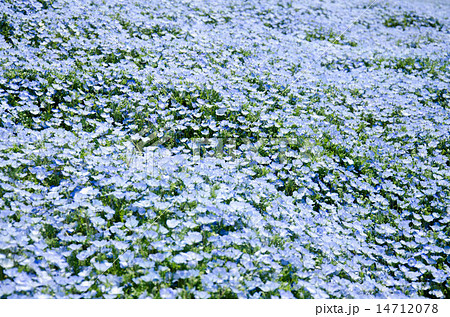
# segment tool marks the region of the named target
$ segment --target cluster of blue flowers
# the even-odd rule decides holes
[[[13,0],[0,1],[0,298],[450,298],[450,80],[448,3],[391,1],[347,1],[235,0],[231,1]]]

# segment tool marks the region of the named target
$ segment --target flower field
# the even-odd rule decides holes
[[[450,298],[450,15],[450,5],[444,1],[232,0],[228,1],[108,0],[0,0],[0,298]]]

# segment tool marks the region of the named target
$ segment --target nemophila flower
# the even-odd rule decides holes
[[[263,292],[269,292],[277,289],[280,285],[279,283],[271,282],[273,281],[268,281],[263,285],[259,287]]]
[[[195,298],[198,299],[206,299],[211,297],[211,296],[208,292],[204,291],[201,291],[195,290],[194,293]]]
[[[134,279],[137,284],[138,279],[139,280],[141,280],[145,282],[156,282],[161,281],[161,277],[160,276],[157,272],[151,271],[150,272],[142,276],[138,277]]]
[[[32,280],[30,276],[24,272],[21,272],[14,278],[15,288],[18,291],[29,291],[38,285],[37,284],[37,283]]]
[[[130,229],[131,229],[135,228],[138,224],[138,222],[135,217],[132,217],[128,218],[125,224],[126,227]]]
[[[180,279],[186,279],[192,277],[196,277],[199,275],[199,271],[197,270],[188,270],[184,271],[177,271],[174,275],[173,277],[175,280]]]
[[[92,258],[91,262],[95,268],[99,271],[103,272],[109,269],[112,265],[111,263],[107,262],[98,262],[93,259]]]
[[[180,220],[170,219],[168,220],[167,221],[167,226],[170,228],[174,228],[178,226],[181,222]]]
[[[129,250],[127,250],[127,251],[119,256],[119,262],[122,267],[127,267],[133,265],[134,259],[134,253]]]
[[[96,252],[92,249],[87,249],[89,250],[82,251],[76,255],[77,259],[81,261],[83,261],[85,260],[95,253]]]
[[[170,288],[162,288],[159,293],[161,297],[161,298],[166,299],[172,299],[176,298],[177,294],[178,293],[174,290]]]
[[[176,263],[179,264],[186,263],[190,265],[195,264],[203,259],[203,256],[194,252],[190,251],[189,252],[181,253],[174,256],[172,260]]]
[[[186,244],[191,245],[189,244],[194,244],[199,242],[202,241],[202,234],[197,232],[189,232],[184,238],[183,240]]]
[[[94,281],[84,281],[80,284],[76,284],[75,287],[77,290],[77,291],[85,293],[94,283]]]
[[[124,250],[128,248],[129,246],[130,245],[126,243],[121,241],[114,240],[110,242],[112,243],[111,244],[116,248],[119,250]]]
[[[97,226],[101,227],[105,225],[106,223],[106,222],[103,218],[99,217],[93,217],[91,218],[90,219],[91,223],[95,226]]]

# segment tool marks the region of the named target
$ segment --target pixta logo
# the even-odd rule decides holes
[[[253,138],[238,138],[226,137],[208,138],[180,138],[170,131],[167,133],[154,133],[148,136],[137,134],[131,138],[133,146],[130,146],[128,156],[130,165],[137,156],[148,156],[148,159],[157,159],[164,153],[170,156],[176,153],[186,155],[193,161],[197,161],[209,157],[224,159],[228,161],[239,159],[244,156],[248,158],[253,156],[256,162],[263,165],[273,162],[282,163],[288,161],[295,165],[301,165],[312,160],[321,160],[321,153],[322,149],[309,139],[305,137],[275,137],[267,138],[263,137]],[[158,151],[160,155],[153,155]]]
[[[318,305],[314,308],[316,308],[315,313],[316,316],[323,314],[336,314],[355,315],[359,313],[359,306],[349,304],[349,306],[345,307],[341,305],[329,305],[323,304],[325,305]]]

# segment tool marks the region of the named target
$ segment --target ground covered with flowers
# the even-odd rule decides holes
[[[0,298],[450,298],[450,207],[449,4],[430,1],[268,1],[1,0],[0,13]]]

